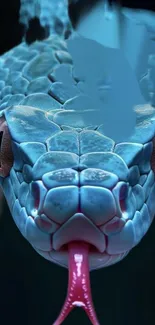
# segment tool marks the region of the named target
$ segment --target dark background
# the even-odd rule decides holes
[[[65,297],[67,286],[67,270],[47,261],[38,255],[29,244],[22,236],[16,227],[12,219],[6,204],[5,203],[2,217],[0,217],[0,325],[8,325],[12,324],[21,325],[52,325],[59,312]],[[155,221],[151,227],[145,237],[138,246],[134,248],[130,254],[121,262],[113,266],[90,273],[94,303],[101,325],[147,325],[155,323]],[[19,1],[11,0],[0,0],[0,54],[20,43],[23,33],[23,27],[18,24]],[[90,323],[85,314],[81,309],[75,309],[68,317],[64,324],[76,324],[89,325]],[[143,7],[147,9],[153,9],[151,2],[133,1],[123,1],[123,5],[134,7]]]

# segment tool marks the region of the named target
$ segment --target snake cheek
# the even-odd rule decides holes
[[[13,159],[14,161],[13,155],[11,143],[11,137],[8,128],[7,124],[4,118],[2,117],[0,120],[0,176],[2,177],[6,177],[8,176],[13,165]]]

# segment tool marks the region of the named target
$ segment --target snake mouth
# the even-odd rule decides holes
[[[99,253],[99,249],[92,244],[84,241],[78,241],[80,244],[83,243],[87,244],[89,247],[89,254],[94,253],[92,254]],[[58,253],[61,252],[59,253],[66,252],[67,254],[68,250],[68,245],[72,242],[69,242],[61,246],[59,250],[58,249]]]
[[[89,247],[88,258],[90,271],[104,267],[108,266],[117,262],[126,256],[129,250],[129,246],[124,250],[116,250],[115,247],[116,243],[112,244],[112,248],[109,252],[109,241],[108,236],[101,231],[95,224],[82,213],[76,213],[65,223],[53,233],[52,237],[50,237],[51,243],[51,249],[46,252],[39,250],[38,252],[49,260],[63,267],[68,268],[68,245],[73,242],[77,241],[80,245],[85,242]]]
[[[85,241],[80,241],[79,239],[78,244],[81,245],[88,245],[89,249],[88,253],[88,257],[89,261],[91,256],[92,257],[93,256],[94,258],[100,255],[101,253],[98,248],[94,245],[90,243]],[[61,246],[57,252],[58,256],[60,252],[61,255],[65,254],[68,260],[69,252],[68,248],[69,246],[72,242],[71,241]],[[89,270],[91,271],[90,264],[89,266]],[[104,252],[103,254],[105,254]]]
[[[100,231],[96,225],[82,213],[75,213],[71,218],[54,233],[53,238],[53,249],[58,252],[61,248],[65,247],[64,245],[74,241],[82,242],[86,242],[90,244],[94,247],[102,254],[105,250],[106,245],[105,241],[105,237],[104,234]]]
[[[127,250],[121,253],[115,254],[108,254],[106,250],[102,253],[93,245],[83,241],[78,241],[79,245],[86,244],[89,246],[88,257],[89,272],[105,267],[107,267],[118,262],[124,258],[129,252],[129,250]],[[52,250],[46,257],[43,252],[37,250],[37,252],[38,252],[49,260],[53,262],[62,267],[69,268],[68,260],[69,254],[68,247],[71,243],[70,241],[70,243],[63,245],[58,251]]]

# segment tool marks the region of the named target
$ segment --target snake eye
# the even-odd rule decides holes
[[[13,154],[11,144],[11,139],[7,125],[6,121],[5,121],[4,117],[1,117],[0,120],[0,176],[3,177],[7,177],[13,165]]]

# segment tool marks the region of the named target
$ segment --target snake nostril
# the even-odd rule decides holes
[[[121,211],[124,212],[126,211],[126,202],[127,204],[126,200],[128,196],[129,189],[127,184],[122,184],[121,188],[120,186],[119,198]]]
[[[38,210],[40,201],[40,193],[38,185],[36,182],[33,182],[31,186],[31,191],[33,199],[33,210]]]
[[[32,182],[30,185],[29,195],[28,198],[28,212],[31,216],[35,217],[40,214],[43,213],[42,208],[45,197],[47,193],[47,190],[43,184],[42,181],[32,181]]]
[[[128,185],[126,184],[122,184],[121,188],[120,189],[120,193],[119,194],[120,200],[122,200],[126,199],[126,198],[128,194]]]

